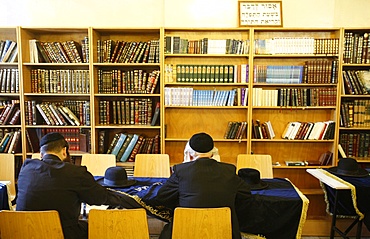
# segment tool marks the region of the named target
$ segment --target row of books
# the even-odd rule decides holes
[[[335,123],[334,121],[326,121],[322,122],[289,122],[283,132],[281,137],[284,139],[293,140],[327,140],[334,139]]]
[[[33,125],[44,124],[54,126],[64,126],[68,125],[77,126],[81,126],[83,125],[90,126],[90,101],[69,101],[69,100],[61,102],[44,102],[38,103],[34,100],[25,102],[25,109],[26,123],[29,125]]]
[[[370,127],[370,100],[361,100],[358,99],[354,100],[348,100],[341,102],[340,126],[343,127],[349,128],[356,127]]]
[[[285,164],[288,166],[327,166],[332,164],[333,154],[331,151],[327,151],[323,153],[322,153],[317,160],[312,160],[300,161],[302,160],[285,161]]]
[[[356,95],[362,95],[369,94],[370,92],[370,82],[369,84],[370,78],[370,71],[362,70],[344,70],[342,73],[343,77],[343,81],[344,91],[345,94]]]
[[[131,41],[113,40],[110,39],[106,40],[97,40],[97,55],[99,63],[159,63],[160,56],[159,55],[159,39],[154,39],[146,41]]]
[[[81,40],[81,44],[73,40],[71,40],[60,42],[45,42],[34,39],[29,40],[30,58],[31,63],[89,63],[89,40],[87,36]]]
[[[0,140],[0,153],[11,153],[13,154],[21,151],[21,139],[20,141],[21,135],[21,131],[12,129],[10,129],[12,130],[4,129],[8,131],[2,131],[3,136]]]
[[[10,101],[4,101],[0,103],[2,103],[0,106],[1,111],[0,116],[0,124],[3,125],[19,125],[20,123],[20,101],[18,100],[12,100]]]
[[[149,72],[141,69],[137,69],[125,71],[119,69],[117,70],[98,70],[98,93],[106,93],[113,94],[111,93],[126,94],[152,94],[156,92],[157,85],[160,80],[160,70],[153,70]]]
[[[356,64],[366,64],[370,63],[369,44],[369,33],[367,32],[363,33],[349,32],[345,32],[344,35],[344,44],[343,59],[343,63]]]
[[[99,124],[102,125],[118,124],[121,125],[151,125],[152,123],[153,115],[155,111],[153,113],[153,100],[150,98],[126,98],[123,100],[111,100],[113,101],[103,100],[99,101]]]
[[[69,145],[69,150],[74,151],[91,152],[91,134],[90,130],[86,129],[70,128],[43,128],[39,129],[26,129],[26,137],[27,139],[29,152],[36,153],[34,152],[39,152],[39,143],[41,139],[44,135],[52,132],[56,132],[62,134]]]
[[[60,70],[52,69],[31,69],[31,93],[67,93],[88,94],[90,91],[90,83],[89,70],[68,70],[58,69]]]
[[[338,60],[313,60],[311,61],[305,61],[304,65],[255,65],[254,68],[254,79],[253,79],[255,83],[292,84],[308,83],[311,84],[322,84],[337,83],[338,73]]]
[[[19,73],[18,69],[12,68],[4,68],[0,69],[0,92],[3,93],[19,93]]]
[[[164,50],[165,54],[248,54],[250,45],[249,40],[235,39],[212,39],[206,38],[195,40],[190,40],[186,38],[182,38],[179,36],[168,36],[170,35],[164,37]]]
[[[339,38],[324,38],[302,37],[273,37],[275,38],[263,39],[255,39],[254,44],[255,54],[320,54],[335,55],[339,54]]]
[[[197,90],[190,87],[166,87],[164,92],[165,96],[165,105],[168,106],[236,106],[234,105],[242,106],[246,106],[248,98],[248,88],[240,88],[228,90]]]
[[[302,107],[311,106],[336,106],[336,88],[285,88],[270,90],[265,89],[261,88],[253,88],[253,92],[252,101],[253,106],[304,106]]]
[[[129,133],[117,133],[113,138],[106,153],[108,154],[112,154],[116,156],[116,162],[134,162],[136,154],[158,154],[160,146],[159,143],[159,135],[155,135],[154,137],[147,137],[143,135],[139,134]]]
[[[183,82],[206,83],[247,83],[249,76],[249,64],[233,65],[190,65],[178,64],[175,71],[171,70],[173,75],[167,77],[175,77],[176,82]]]
[[[10,63],[16,62],[18,57],[18,46],[16,41],[12,41],[12,40],[7,39],[5,40],[0,40],[0,62],[5,63],[5,62]]]
[[[368,132],[344,132],[346,133],[341,132],[339,136],[339,142],[343,149],[343,150],[347,157],[369,157],[370,153],[370,133]]]
[[[246,138],[247,124],[247,122],[245,121],[229,121],[225,132],[224,137],[226,139],[239,139]]]
[[[272,139],[276,137],[274,130],[272,126],[271,121],[267,121],[263,123],[259,122],[261,121],[256,119],[254,123],[252,119],[252,137],[255,139]]]

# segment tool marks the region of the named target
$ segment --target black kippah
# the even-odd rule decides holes
[[[205,153],[209,152],[214,148],[214,144],[213,140],[211,136],[205,133],[197,133],[199,134],[195,134],[190,138],[189,143],[190,147],[195,151],[201,153]]]
[[[43,136],[40,141],[40,147],[42,147],[42,146],[54,141],[61,140],[61,139],[65,140],[64,136],[59,133],[55,132],[50,132],[52,133],[49,133]]]

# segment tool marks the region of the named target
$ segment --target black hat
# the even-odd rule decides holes
[[[242,178],[251,188],[251,190],[260,190],[268,187],[268,184],[260,179],[260,173],[257,169],[251,168],[240,168],[238,172],[238,176]]]
[[[343,158],[339,160],[338,165],[339,166],[328,168],[327,170],[332,173],[336,175],[346,176],[353,177],[365,177],[369,175],[369,172],[365,169],[362,168],[358,165],[356,160],[352,158]]]
[[[104,177],[96,181],[103,186],[108,187],[113,187],[111,188],[118,187],[128,187],[134,185],[136,182],[136,180],[128,180],[126,170],[122,167],[110,167],[106,169]]]
[[[192,136],[189,141],[189,146],[195,151],[201,153],[205,153],[209,152],[214,148],[214,144],[213,140],[211,136],[205,133],[197,133]]]
[[[49,133],[43,136],[40,141],[40,147],[42,147],[42,146],[54,141],[61,140],[61,139],[65,140],[64,136],[61,134],[56,132],[53,132]]]

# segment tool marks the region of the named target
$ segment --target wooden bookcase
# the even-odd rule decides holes
[[[103,59],[98,59],[98,42],[121,41],[128,43],[133,42],[138,43],[144,43],[151,42],[153,46],[153,40],[159,43],[161,36],[161,32],[159,28],[145,29],[126,29],[92,28],[91,34],[92,56],[92,73],[93,85],[92,104],[94,107],[92,114],[93,122],[93,135],[94,152],[99,153],[100,135],[105,132],[105,137],[104,154],[116,133],[121,133],[140,134],[146,137],[152,138],[156,135],[162,136],[162,126],[160,122],[151,127],[151,122],[134,123],[134,122],[119,124],[117,120],[114,124],[112,111],[110,118],[110,123],[104,124],[101,121],[101,117],[98,104],[102,101],[108,101],[110,105],[110,110],[113,111],[112,102],[117,101],[121,102],[128,98],[137,100],[148,101],[149,107],[146,114],[152,115],[155,109],[157,102],[162,102],[163,96],[161,93],[161,80],[158,81],[155,91],[152,93],[140,93],[128,90],[115,93],[105,93],[99,89],[99,71],[105,71],[120,70],[125,73],[136,71],[146,72],[149,78],[149,72],[161,70],[160,58],[158,55],[154,62],[131,62],[113,63]],[[129,166],[133,166],[133,162],[122,162],[117,165]],[[158,53],[163,52],[162,45],[158,45],[159,49]]]
[[[370,126],[368,119],[369,112],[370,96],[368,92],[361,87],[362,89],[356,92],[353,88],[353,95],[347,88],[348,83],[352,89],[355,85],[357,81],[365,76],[356,74],[363,72],[368,72],[370,68],[370,59],[367,49],[363,48],[362,46],[368,45],[368,38],[370,31],[370,29],[356,28],[343,29],[343,59],[342,70],[343,74],[342,81],[342,87],[340,93],[340,107],[341,112],[340,117],[342,121],[339,128],[339,142],[342,146],[344,151],[348,157],[354,157],[359,163],[366,164],[370,163],[368,148]]]
[[[5,107],[4,102],[10,103],[13,102],[18,102],[16,106],[22,110],[21,102],[22,96],[22,84],[20,75],[19,64],[17,59],[19,59],[19,53],[17,57],[13,62],[0,62],[1,78],[1,86],[6,86],[1,88],[0,98],[2,103],[0,104]],[[6,27],[4,28],[0,28],[0,40],[4,41],[9,40],[16,43],[19,51],[19,42],[18,38],[19,34],[19,27]],[[22,123],[10,124],[8,119],[8,122],[0,125],[0,127],[2,138],[5,136],[6,132],[11,132],[22,131]],[[15,149],[14,153],[16,162],[15,161],[15,166],[18,167],[22,164],[23,158],[21,142],[19,141],[18,145]],[[14,91],[9,89],[7,86],[8,82],[12,81],[10,77],[8,78],[3,75],[8,74],[13,74],[9,72],[17,72],[18,78],[14,77],[13,83],[18,84],[18,88]],[[13,110],[11,117],[15,111]],[[3,151],[2,153],[8,153]],[[17,121],[20,122],[20,120]]]
[[[20,52],[19,62],[21,70],[22,93],[21,104],[23,106],[22,115],[22,142],[23,154],[23,158],[31,157],[32,153],[29,143],[27,139],[26,131],[31,135],[41,135],[51,131],[57,131],[66,135],[67,139],[70,143],[70,148],[72,145],[71,155],[78,158],[88,151],[81,151],[79,145],[75,147],[74,142],[78,141],[80,133],[85,133],[92,136],[91,132],[92,126],[88,121],[88,111],[83,113],[84,120],[78,125],[68,124],[64,126],[58,125],[50,125],[45,122],[36,108],[36,114],[32,116],[35,120],[35,123],[25,120],[31,117],[32,111],[28,111],[28,102],[34,102],[34,105],[45,103],[58,103],[66,106],[70,108],[74,105],[82,115],[82,107],[88,107],[91,100],[91,95],[89,91],[85,92],[74,90],[68,84],[72,85],[77,84],[76,78],[63,76],[61,72],[67,72],[71,75],[73,71],[84,71],[86,84],[91,85],[91,77],[89,71],[89,62],[75,63],[46,63],[42,61],[37,61],[31,60],[31,49],[30,40],[36,39],[40,42],[60,42],[73,41],[78,44],[89,35],[89,28],[20,28],[19,36],[20,48]],[[35,86],[35,78],[33,75],[36,70],[49,72],[50,78],[49,87],[44,86],[44,91],[39,81]],[[33,136],[31,140],[34,144],[34,152],[39,152],[38,144]],[[51,71],[57,72],[54,78],[51,77]],[[52,87],[52,82],[56,87]]]
[[[188,140],[194,133],[201,132],[206,132],[212,135],[216,146],[219,150],[222,161],[231,163],[235,163],[236,156],[241,153],[247,152],[249,144],[245,133],[241,140],[228,139],[224,139],[225,132],[229,121],[249,121],[247,106],[195,106],[191,105],[183,106],[179,106],[175,104],[164,105],[164,138],[165,152],[170,154],[171,164],[181,163],[183,160],[183,150]],[[250,64],[249,51],[241,54],[230,54],[210,53],[206,54],[198,53],[173,53],[169,52],[164,54],[164,64],[173,66],[172,76],[163,84],[167,88],[177,88],[181,87],[190,88],[194,90],[217,90],[215,91],[230,90],[236,88],[248,88],[248,82],[240,83],[222,82],[215,80],[207,82],[191,80],[183,82],[178,82],[176,78],[177,73],[176,66],[180,64],[195,66],[204,65],[213,65],[217,66],[232,65]],[[198,41],[200,46],[206,44],[200,40],[207,38],[209,45],[214,40],[236,39],[245,41],[251,38],[249,29],[164,29],[164,35],[167,37],[178,37],[192,41]]]
[[[90,153],[99,153],[100,146],[106,151],[115,134],[120,133],[140,134],[149,137],[160,136],[160,152],[170,154],[171,165],[183,162],[183,151],[187,141],[196,132],[208,132],[214,139],[215,145],[219,150],[221,161],[236,164],[237,154],[271,154],[274,163],[280,162],[280,166],[274,166],[274,176],[288,178],[309,198],[310,202],[304,235],[327,235],[330,224],[330,217],[326,215],[324,197],[318,181],[306,172],[307,168],[319,166],[285,166],[284,160],[317,160],[324,151],[333,152],[333,160],[329,167],[337,164],[340,135],[346,132],[370,132],[370,127],[354,127],[348,128],[341,126],[341,103],[350,100],[370,100],[368,95],[351,95],[345,94],[342,75],[343,70],[369,70],[370,63],[344,63],[345,32],[363,34],[370,29],[319,28],[198,28],[121,28],[47,28],[15,27],[13,28],[0,28],[1,39],[10,39],[18,42],[18,63],[0,63],[0,69],[6,68],[19,69],[19,93],[0,93],[1,100],[20,100],[21,125],[0,125],[1,129],[12,129],[21,130],[21,150],[15,153],[20,162],[32,154],[27,139],[26,130],[38,133],[48,130],[61,129],[88,133]],[[303,66],[309,61],[338,61],[337,81],[328,83],[297,83],[293,84],[254,82],[258,72],[253,70],[258,66]],[[90,123],[77,126],[49,126],[39,119],[34,126],[26,120],[27,101],[52,102],[65,100],[84,101],[90,104]],[[253,100],[257,95],[255,89],[276,90],[284,88],[291,89],[330,89],[335,92],[334,103],[328,106],[286,106],[254,105]],[[88,47],[89,62],[80,63],[34,63],[30,61],[30,47],[29,40],[34,39],[44,42],[80,41],[89,38]],[[52,70],[81,70],[88,71],[89,92],[81,93],[46,93],[34,92],[32,84],[32,72],[37,69]],[[99,53],[102,49],[97,44],[110,41],[147,42],[151,40],[160,40],[158,61],[150,63],[132,62],[117,63],[101,60]],[[220,91],[241,91],[247,88],[247,104],[240,103],[232,106],[217,106],[213,105],[201,106],[168,104],[167,90],[189,88],[195,91],[205,90]],[[160,71],[160,79],[153,93],[118,92],[101,90],[101,73],[117,71]],[[256,49],[254,41],[275,38],[310,38],[318,39],[338,39],[337,53],[287,53],[266,54]],[[146,99],[152,102],[151,112],[154,113],[156,103],[160,101],[160,115],[158,123],[153,126],[149,124],[124,124],[114,123],[112,105],[112,101],[123,101],[127,98]],[[248,52],[234,53],[227,54],[216,52],[206,54],[198,53],[171,52],[166,44],[176,38],[199,41],[200,46],[204,41],[233,39],[249,42]],[[177,69],[177,65],[192,66],[235,66],[242,72],[246,69],[241,66],[248,65],[248,77],[242,79],[241,75],[247,74],[235,72],[235,79],[229,82],[213,81],[205,82],[192,80],[177,81],[176,75],[183,70]],[[327,140],[293,140],[281,139],[282,134],[289,121],[316,122],[329,120],[335,122],[334,138]],[[254,139],[251,128],[257,119],[261,122],[270,121],[276,135],[274,139]],[[225,139],[225,132],[230,121],[247,122],[247,129],[240,139]],[[102,120],[101,101],[109,102],[110,122],[105,124]],[[77,158],[88,151],[73,151],[72,155]],[[361,163],[368,163],[368,157],[356,157]],[[134,167],[134,162],[117,164],[126,167]],[[101,145],[100,139],[104,131],[105,143]]]

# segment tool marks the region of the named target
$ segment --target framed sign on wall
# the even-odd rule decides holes
[[[282,6],[282,1],[238,1],[238,10],[239,15],[238,17],[239,27],[261,26],[272,27],[283,27]]]

